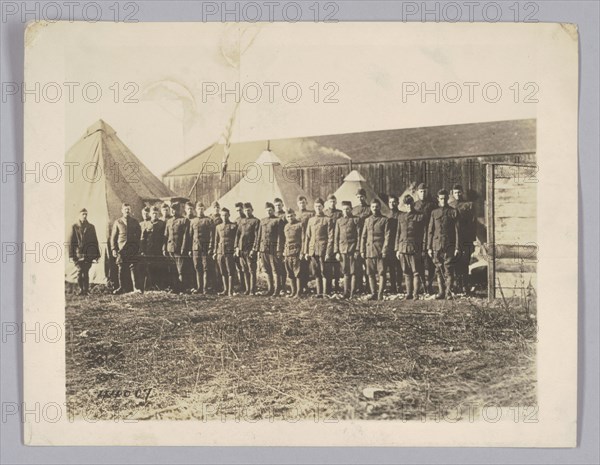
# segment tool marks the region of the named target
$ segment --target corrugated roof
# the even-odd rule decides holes
[[[270,141],[271,149],[278,154],[284,164],[291,163],[302,166],[317,164],[337,164],[369,162],[501,155],[505,154],[532,153],[536,152],[536,119],[531,119],[502,121],[362,132],[275,140]],[[232,143],[228,166],[230,170],[238,170],[248,163],[254,162],[267,145],[266,140],[248,142]],[[212,145],[163,175],[168,176],[197,174],[206,160],[219,164],[223,155],[223,144],[218,144],[210,155]]]

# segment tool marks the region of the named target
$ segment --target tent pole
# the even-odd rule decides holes
[[[191,199],[192,192],[194,192],[194,190],[197,186],[198,180],[199,182],[200,177],[204,171],[204,169],[210,158],[215,148],[218,144],[218,142],[215,142],[212,147],[207,158],[206,162],[203,164],[201,169],[196,178],[192,187],[189,192],[188,197],[189,198]],[[197,189],[196,191],[196,198],[197,196]]]

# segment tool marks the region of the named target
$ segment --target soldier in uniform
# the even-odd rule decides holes
[[[438,203],[439,207],[432,211],[429,222],[427,235],[428,241],[428,254],[433,259],[437,269],[437,276],[439,291],[435,299],[451,298],[455,265],[460,253],[460,224],[458,220],[456,210],[448,205],[448,193],[445,189],[438,192]]]
[[[356,288],[356,259],[359,253],[359,242],[360,234],[359,219],[352,214],[352,205],[350,201],[342,201],[342,212],[343,216],[337,220],[335,224],[334,243],[334,253],[341,264],[342,272],[344,276],[344,297],[349,299],[353,298]]]
[[[118,267],[119,287],[112,294],[120,294],[126,291],[127,270],[130,272],[134,292],[142,292],[138,277],[137,268],[139,260],[141,230],[139,222],[131,216],[131,206],[125,202],[122,206],[122,217],[116,220],[113,226],[111,237],[112,253]]]
[[[234,279],[236,286],[239,282],[241,292],[246,292],[244,273],[242,268],[240,256],[234,253],[234,257],[236,272],[234,276]],[[239,226],[241,220],[245,218],[244,208],[244,204],[241,202],[235,202],[236,217],[233,221]]]
[[[170,211],[172,211],[167,203],[163,203],[161,206],[161,212],[162,214],[160,218],[166,225],[166,223],[171,217]]]
[[[171,284],[171,278],[175,271],[172,264],[171,260],[167,259],[161,260],[160,281],[160,287],[163,289],[167,289]],[[166,227],[167,222],[171,217],[171,211],[170,207],[167,203],[163,203],[160,208],[161,210],[161,215],[160,219],[164,222]]]
[[[88,211],[84,208],[80,210],[78,221],[72,227],[69,242],[69,257],[74,263],[77,270],[77,280],[79,287],[78,295],[87,295],[89,291],[89,270],[93,262],[100,258],[100,254],[99,245],[96,232],[94,225],[87,221]]]
[[[233,276],[235,273],[235,262],[234,258],[235,246],[235,242],[238,225],[229,220],[230,214],[229,210],[224,207],[221,210],[221,217],[222,221],[215,229],[214,249],[214,254],[213,258],[217,261],[223,281],[223,290],[218,294],[233,296]]]
[[[273,202],[275,209],[275,215],[280,219],[282,223],[281,227],[284,228],[286,220],[286,212],[284,206],[283,200],[279,198],[275,198]],[[287,279],[285,261],[283,257],[278,261],[279,270],[278,268],[277,274],[279,277],[279,286],[285,295],[286,281]]]
[[[385,266],[389,274],[390,284],[390,292],[393,294],[402,293],[402,278],[403,274],[400,260],[396,256],[395,254],[390,254],[386,260]],[[397,234],[398,220],[401,214],[398,208],[399,203],[397,194],[388,194],[388,206],[390,210],[389,218],[390,236],[394,242]]]
[[[197,289],[197,285],[193,262],[193,259],[185,252],[182,258],[183,264],[184,288],[192,291]],[[187,228],[189,228],[190,223],[195,217],[195,205],[191,202],[187,201],[184,205],[184,216],[187,221]]]
[[[260,224],[260,220],[253,215],[253,208],[251,203],[244,203],[244,211],[245,217],[239,220],[235,244],[236,250],[236,254],[240,262],[242,270],[242,278],[245,282],[245,295],[255,295],[256,290],[257,270],[257,258],[253,248],[257,237]]]
[[[162,253],[164,241],[165,223],[159,219],[160,210],[157,206],[150,208],[150,218],[140,223],[141,231],[140,248],[141,252],[144,282],[142,281],[144,291],[152,287],[157,288],[160,284],[160,274],[162,269],[163,261]]]
[[[185,235],[189,225],[187,218],[181,216],[180,209],[180,205],[177,201],[171,204],[171,211],[172,217],[167,221],[165,229],[165,239],[163,247],[163,254],[170,259],[174,266],[173,269],[174,273],[171,277],[173,282],[173,289],[178,292],[183,292],[184,288],[183,263],[184,250],[183,245]]]
[[[184,236],[184,250],[192,259],[196,277],[196,282],[197,286],[192,292],[206,294],[207,290],[208,277],[209,269],[211,265],[212,248],[214,236],[214,225],[212,219],[205,214],[205,207],[203,203],[199,201],[196,204],[196,216],[190,222]]]
[[[325,279],[326,287],[330,287],[330,281],[331,277],[327,274],[328,271],[325,266],[326,261],[333,253],[334,221],[324,214],[324,203],[322,199],[318,198],[314,203],[315,215],[308,220],[306,232],[303,247],[305,257],[310,258],[312,262],[313,268],[317,283],[317,298],[323,298],[323,279]]]
[[[402,264],[406,290],[406,299],[409,300],[417,297],[419,293],[419,281],[424,282],[424,278],[422,256],[422,241],[425,225],[425,215],[421,213],[417,213],[414,207],[414,200],[412,196],[406,195],[403,201],[409,208],[410,212],[401,212],[399,217],[395,245],[396,256]]]
[[[476,216],[473,203],[465,200],[463,196],[463,189],[461,185],[455,184],[452,189],[452,197],[449,201],[449,205],[453,208],[457,210],[462,237],[460,239],[460,249],[461,253],[456,266],[456,286],[461,293],[470,294],[469,275],[469,267],[474,249],[474,243],[476,239]]]
[[[267,202],[265,206],[267,216],[260,221],[258,232],[254,246],[254,253],[259,253],[263,269],[267,275],[268,287],[267,296],[278,296],[281,291],[279,272],[281,268],[280,262],[282,258],[284,243],[284,237],[282,223],[279,217],[276,216],[273,203]]]
[[[141,215],[142,221],[149,221],[151,216],[150,213],[150,207],[146,206],[141,211]]]
[[[294,210],[288,209],[286,213],[286,222],[284,228],[285,243],[284,248],[284,257],[287,276],[289,278],[291,286],[291,293],[290,297],[299,297],[301,290],[300,267],[303,237],[303,230],[302,223],[296,217]]]
[[[219,268],[217,263],[213,259],[211,254],[211,265],[209,270],[210,272],[210,279],[212,283],[213,291],[218,292],[221,288],[222,284],[222,280]],[[213,227],[216,228],[222,221],[220,214],[220,205],[218,201],[214,201],[211,205],[213,212],[209,215],[213,222]]]
[[[328,267],[328,274],[332,277],[334,290],[335,293],[339,293],[340,289],[339,286],[339,282],[342,275],[341,266],[334,253],[326,262],[326,267]],[[342,211],[337,208],[337,199],[334,194],[329,194],[327,198],[327,207],[324,211],[325,215],[331,218],[334,222],[334,231],[335,229],[335,222],[342,217]],[[329,295],[332,291],[326,287],[325,292]]]
[[[356,193],[357,205],[353,207],[352,212],[353,216],[358,218],[359,222],[359,228],[362,230],[363,225],[366,218],[371,215],[370,205],[369,205],[365,189],[360,188]],[[356,270],[357,292],[361,292],[365,286],[368,288],[368,280],[365,284],[363,282],[366,276],[366,264],[364,259],[365,258],[359,255],[356,260]]]
[[[286,212],[284,206],[283,200],[279,198],[275,198],[273,202],[275,210],[275,215],[285,221],[286,217]]]
[[[384,259],[388,257],[391,251],[392,245],[390,235],[389,219],[381,214],[381,206],[379,200],[373,199],[370,206],[372,214],[365,220],[361,236],[361,255],[365,258],[367,271],[371,293],[370,300],[382,300],[385,287],[386,273]]]
[[[303,243],[306,232],[308,221],[314,215],[314,211],[307,209],[308,202],[305,196],[300,195],[297,199],[298,212],[297,216],[302,224],[303,236]],[[310,274],[309,261],[303,258],[303,254],[301,254],[300,267],[300,276],[301,284],[299,293],[305,293],[307,290],[307,286]]]
[[[427,252],[428,246],[428,240],[427,236],[428,232],[428,227],[430,219],[431,213],[438,206],[434,201],[430,199],[428,186],[421,182],[417,187],[417,195],[418,199],[415,201],[414,208],[416,212],[424,214],[424,224],[425,224],[423,236],[422,259],[426,279],[423,283],[426,294],[432,294],[432,285],[435,274],[435,265],[432,259]]]

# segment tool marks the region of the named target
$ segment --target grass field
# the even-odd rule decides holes
[[[392,300],[379,302],[234,296],[226,299],[214,296],[176,295],[156,291],[140,295],[113,296],[101,292],[85,298],[67,294],[66,389],[70,414],[76,418],[99,419],[286,419],[416,419],[444,414],[464,404],[506,406],[536,404],[535,342],[536,338],[535,309],[500,301],[492,303],[476,298],[459,298],[453,301],[422,300],[411,302]]]

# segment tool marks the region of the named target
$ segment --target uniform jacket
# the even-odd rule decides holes
[[[252,251],[258,234],[260,224],[260,220],[255,217],[250,218],[244,218],[239,221],[236,239],[235,247],[242,251],[248,252]]]
[[[223,222],[221,217],[219,213],[214,213],[210,215],[210,217],[213,221],[213,223],[215,226],[222,223]]]
[[[334,254],[341,253],[343,254],[359,252],[360,233],[359,218],[352,216],[347,217],[342,217],[336,221],[334,237]]]
[[[212,248],[214,237],[215,226],[213,220],[207,216],[200,217],[196,217],[189,222],[189,225],[185,232],[184,239],[184,243],[183,247],[185,252],[191,251],[212,254]]]
[[[409,212],[402,212],[399,216],[398,221],[398,225],[395,244],[395,251],[406,254],[415,254],[422,253],[423,237],[425,226],[425,215],[414,211]]]
[[[254,246],[255,251],[271,254],[283,253],[284,243],[283,223],[279,217],[275,216],[276,217],[266,217],[260,221],[259,227]]]
[[[298,256],[302,252],[303,230],[302,223],[298,220],[292,223],[286,223],[284,229],[285,242],[284,251],[284,256],[288,257],[291,256]]]
[[[390,233],[389,218],[380,215],[372,215],[366,218],[362,229],[361,240],[361,254],[366,258],[382,258],[391,252],[392,245],[392,241]]]
[[[414,204],[414,210],[418,213],[424,214],[424,227],[422,241],[422,247],[424,251],[428,249],[428,227],[432,211],[438,207],[436,203],[428,198],[423,200],[416,200]]]
[[[235,250],[235,244],[237,231],[238,227],[237,223],[231,222],[223,222],[216,226],[215,233],[214,247],[213,248],[215,254],[233,254]]]
[[[333,255],[333,241],[335,221],[331,218],[322,214],[321,216],[313,216],[308,221],[303,247],[304,253],[310,256],[320,256],[324,257]]]
[[[454,198],[448,203],[451,207],[457,210],[459,219],[462,236],[460,239],[462,244],[463,242],[472,244],[476,239],[476,216],[473,203],[469,201],[463,201],[465,200],[458,201]]]
[[[161,256],[162,254],[164,242],[165,222],[157,218],[156,223],[151,220],[144,221],[140,224],[141,230],[140,251],[148,256]]]
[[[332,218],[337,221],[337,220],[343,216],[343,215],[342,211],[336,208],[335,210],[329,209],[330,208],[326,209],[325,208],[324,214],[327,216]]]
[[[388,221],[390,230],[391,248],[395,246],[396,237],[397,235],[399,218],[403,212],[397,211],[390,211],[390,214],[388,216]]]
[[[186,217],[172,217],[167,221],[165,229],[165,242],[163,249],[170,253],[181,255],[184,253],[184,240],[186,232],[189,226],[189,221]]]
[[[457,211],[449,206],[444,207],[440,207],[432,211],[429,223],[427,236],[428,238],[428,248],[436,252],[442,250],[449,253],[460,248],[457,239],[460,238],[460,224],[457,218]]]
[[[115,250],[122,254],[126,254],[129,256],[134,256],[138,254],[140,249],[141,228],[139,222],[132,217],[127,218],[121,217],[114,222],[111,237],[111,242],[112,250]]]
[[[72,225],[69,241],[69,257],[75,261],[83,260],[89,262],[91,262],[100,258],[100,253],[98,241],[94,225],[86,221],[82,222],[79,221]]]

